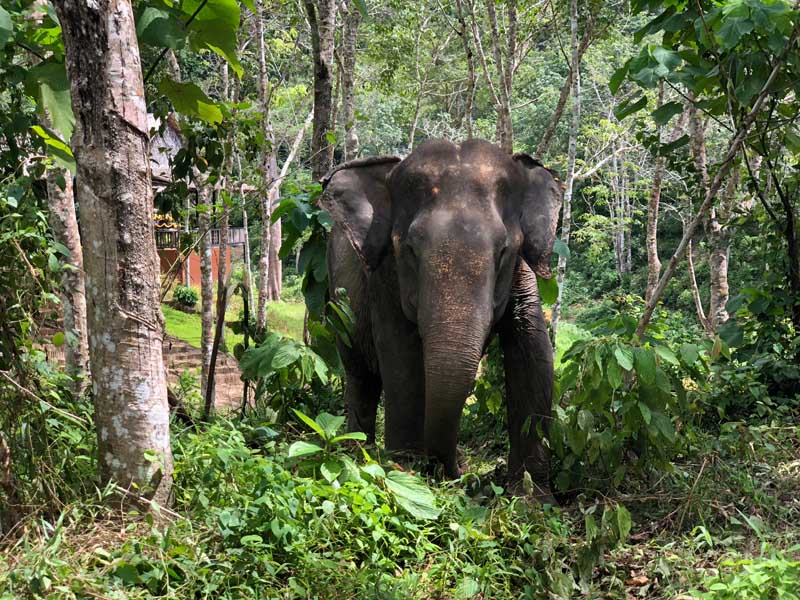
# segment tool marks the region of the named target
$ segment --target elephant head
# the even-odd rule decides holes
[[[541,277],[550,278],[550,263],[561,200],[560,187],[554,175],[535,160],[525,154],[510,156],[493,144],[480,140],[469,140],[458,146],[446,141],[430,141],[421,145],[405,159],[371,159],[335,172],[326,181],[321,203],[345,232],[368,274],[380,269],[388,256],[394,258],[403,314],[418,326],[424,354],[426,402],[425,447],[438,455],[437,448],[455,445],[448,435],[457,435],[458,419],[492,328],[505,312],[519,255]]]

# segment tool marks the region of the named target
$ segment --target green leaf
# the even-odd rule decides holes
[[[159,91],[167,96],[177,111],[183,115],[196,117],[210,124],[216,124],[221,122],[223,118],[222,112],[217,103],[210,99],[196,84],[177,82],[165,77],[158,85]]]
[[[368,9],[365,0],[354,0],[355,5],[365,20],[368,18]]]
[[[14,28],[10,13],[0,5],[0,48],[6,45],[9,40],[13,38]]]
[[[260,535],[252,534],[243,536],[240,540],[241,545],[244,546],[259,545],[263,543],[263,539]]]
[[[679,352],[681,357],[687,365],[693,365],[697,361],[699,357],[698,346],[694,344],[685,343],[680,347]]]
[[[633,368],[633,353],[630,347],[617,345],[614,350],[614,355],[619,365],[627,371],[631,371]]]
[[[689,135],[684,135],[676,140],[670,143],[661,145],[658,147],[657,154],[660,156],[667,156],[671,154],[676,150],[684,145],[688,144],[689,140]]]
[[[322,428],[324,438],[329,439],[333,438],[338,430],[345,421],[345,417],[332,415],[326,412],[323,412],[318,415],[315,420],[318,425]]]
[[[541,277],[537,274],[537,282],[540,295],[542,302],[546,304],[554,304],[558,298],[558,286],[556,277],[552,277],[548,279]]]
[[[553,252],[569,260],[571,254],[568,245],[564,241],[560,239],[556,239],[553,246]]]
[[[117,577],[127,584],[136,584],[141,582],[141,580],[137,568],[133,565],[129,563],[123,563],[115,569],[114,574]]]
[[[52,338],[52,342],[54,346],[59,347],[63,345],[65,341],[65,336],[64,332],[59,331],[54,334]]]
[[[628,100],[624,101],[615,109],[614,113],[616,118],[621,121],[626,117],[639,111],[647,106],[647,99],[645,96],[641,96],[636,102],[632,103]]]
[[[639,377],[644,384],[649,385],[655,384],[656,372],[656,367],[655,354],[651,349],[643,348],[634,348],[634,364],[636,372]]]
[[[663,105],[652,112],[652,117],[657,125],[664,125],[670,121],[674,116],[683,112],[684,107],[682,103],[674,101],[673,102],[669,102]]]
[[[68,170],[74,175],[76,170],[76,165],[74,157],[70,148],[52,132],[40,126],[36,125],[31,127],[31,130],[44,140],[49,154],[59,165]]]
[[[455,596],[456,600],[467,600],[476,596],[480,591],[480,585],[476,580],[469,577],[463,578],[455,590]]]
[[[648,426],[651,422],[652,418],[652,412],[648,406],[642,402],[638,402],[638,407],[644,421]]]
[[[361,467],[361,471],[369,475],[374,479],[382,479],[386,477],[385,470],[377,463],[370,463]]]
[[[178,49],[184,44],[187,34],[179,17],[176,13],[163,7],[147,6],[136,20],[136,26],[137,36],[140,43],[156,47],[167,47],[173,49]]]
[[[754,24],[750,19],[736,16],[729,15],[723,19],[722,25],[717,32],[716,36],[724,50],[729,50],[737,46],[742,37],[750,33],[754,29]]]
[[[390,471],[385,480],[387,488],[392,492],[399,506],[415,518],[432,520],[438,518],[441,510],[435,507],[435,496],[428,487],[417,477],[402,471]]]
[[[29,69],[26,78],[26,91],[36,98],[38,110],[49,119],[51,127],[58,133],[62,140],[68,141],[71,137],[75,122],[75,118],[72,110],[69,84],[64,63],[48,61],[37,65]]]
[[[591,431],[594,425],[594,418],[591,412],[585,409],[581,409],[578,414],[577,421],[578,427],[583,431],[587,432]]]
[[[190,44],[194,50],[209,49],[225,59],[240,78],[243,70],[236,53],[237,47],[237,35],[240,19],[240,9],[236,0],[209,0],[200,8],[202,3],[206,0],[184,0],[181,5],[181,9],[187,16],[187,20],[200,7],[199,11],[188,27]]]
[[[608,85],[610,90],[612,94],[616,94],[620,87],[622,83],[625,79],[628,73],[631,60],[628,60],[624,65],[616,70],[611,77]]]
[[[367,437],[365,432],[349,432],[335,437],[330,441],[333,443],[337,443],[345,440],[366,441]]]
[[[319,435],[325,440],[325,432],[323,428],[313,419],[302,412],[296,409],[292,409],[296,416],[307,425],[315,432]]]
[[[325,132],[325,137],[328,143],[334,145],[337,141],[337,137],[335,132],[330,130]]]
[[[675,366],[679,366],[679,362],[677,357],[673,351],[667,346],[660,345],[655,346],[655,350],[659,357],[663,360]]]
[[[290,446],[288,452],[288,458],[299,458],[313,455],[323,451],[321,447],[315,444],[303,441],[297,441]]]
[[[627,538],[632,526],[632,522],[630,512],[621,504],[617,506],[616,511],[617,522],[619,533],[620,542],[624,542]]]

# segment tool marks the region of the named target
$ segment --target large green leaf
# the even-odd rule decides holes
[[[315,444],[303,441],[297,441],[290,446],[288,452],[288,458],[299,458],[313,455],[323,451],[321,447]]]
[[[296,415],[296,416],[324,439],[325,439],[325,432],[323,428],[313,419],[307,415],[297,409],[293,409],[293,411]]]
[[[437,519],[441,511],[435,505],[435,497],[431,490],[417,477],[402,471],[390,471],[385,478],[387,487],[393,494],[399,506],[400,506],[415,518],[424,519]]]
[[[204,0],[184,0],[181,8],[188,17],[195,15],[188,27],[190,43],[195,50],[208,49],[225,58],[237,75],[241,76],[243,70],[236,53],[237,47],[237,35],[240,19],[240,9],[236,0],[209,0],[203,5]]]
[[[647,105],[647,98],[643,96],[634,102],[626,101],[621,102],[614,111],[615,116],[618,120],[622,120],[626,117],[646,107]]]
[[[325,439],[331,439],[335,436],[339,429],[344,423],[345,417],[336,415],[332,415],[326,412],[323,412],[318,415],[315,420],[317,424],[321,427],[324,433]]]
[[[674,116],[683,112],[684,108],[682,103],[672,101],[674,102],[669,102],[663,105],[652,112],[652,116],[657,125],[664,125],[670,121]]]
[[[0,5],[0,47],[5,46],[8,41],[12,38],[14,29],[10,13]]]
[[[36,98],[39,110],[46,115],[50,122],[50,126],[58,133],[62,140],[66,142],[70,140],[74,126],[75,120],[71,105],[70,88],[64,64],[56,62],[48,61],[39,64],[29,69],[26,79],[26,88],[29,94]]]
[[[69,146],[60,139],[52,132],[40,126],[36,125],[31,127],[32,131],[42,138],[47,146],[48,154],[62,167],[70,171],[74,175],[76,171],[76,163],[72,152]]]
[[[170,10],[165,7],[147,6],[136,21],[137,36],[140,43],[156,47],[168,47],[174,49],[180,48],[186,40],[187,34],[180,19],[180,13]]]
[[[656,365],[655,354],[652,349],[646,348],[634,348],[634,364],[635,370],[640,379],[644,384],[649,385],[655,384],[656,374]]]
[[[218,105],[205,94],[196,84],[177,82],[165,77],[158,85],[159,91],[169,98],[176,110],[183,115],[196,117],[210,124],[216,124],[221,122],[223,117],[222,112]]]
[[[548,304],[554,304],[558,298],[558,284],[555,276],[548,279],[541,277],[537,274],[537,282],[540,295],[542,302]]]

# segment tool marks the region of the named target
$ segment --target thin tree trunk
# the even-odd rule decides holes
[[[650,299],[657,283],[661,268],[661,263],[658,253],[658,225],[660,201],[665,165],[665,158],[659,155],[655,161],[652,187],[647,209],[646,244],[648,264],[648,273],[645,294],[646,302]],[[658,87],[657,109],[663,105],[664,97],[664,84],[662,80]],[[661,130],[660,125],[656,130],[660,140]]]
[[[76,199],[80,205],[87,290],[89,343],[101,481],[114,481],[122,488],[164,504],[168,503],[172,477],[172,463],[165,369],[162,356],[163,322],[159,302],[159,264],[153,232],[153,195],[150,176],[148,127],[141,68],[131,4],[125,0],[99,0],[95,2],[72,2],[56,0],[55,7],[62,27],[76,128],[72,139],[77,165]]]
[[[89,374],[89,352],[86,297],[84,280],[83,255],[75,208],[72,175],[68,170],[52,166],[47,173],[48,211],[48,219],[55,241],[65,246],[71,252],[67,263],[70,267],[63,270],[60,285],[60,294],[63,310],[63,326],[67,338],[65,344],[65,370],[73,379],[73,393],[79,397],[87,387]]]
[[[497,124],[498,143],[502,149],[509,153],[513,153],[513,129],[510,100],[512,88],[512,78],[516,39],[516,0],[508,0],[507,6],[508,12],[508,21],[506,34],[508,45],[508,53],[504,60],[494,0],[486,0],[487,14],[490,26],[492,45],[492,51],[499,82],[499,96]]]
[[[468,31],[464,13],[462,0],[456,0],[456,13],[459,26],[458,34],[461,40],[465,55],[468,73],[467,88],[464,103],[464,121],[468,139],[473,139],[473,110],[476,86],[476,73],[473,53],[468,38]]]
[[[346,12],[343,19],[342,48],[342,113],[343,129],[345,133],[344,146],[344,161],[353,160],[358,154],[359,142],[356,130],[355,113],[355,87],[356,53],[358,33],[358,28],[361,21],[361,13],[353,3],[348,3]]]
[[[201,279],[201,393],[204,397],[208,395],[207,388],[214,326],[213,303],[213,283],[211,225],[210,214],[214,206],[213,193],[206,182],[198,177],[196,183],[199,189],[201,207],[198,211],[198,226],[201,237],[199,246]]]
[[[710,296],[709,315],[712,326],[715,332],[723,324],[728,321],[729,317],[726,307],[729,297],[728,271],[729,267],[730,239],[729,231],[721,224],[730,218],[739,182],[738,171],[734,169],[729,177],[721,199],[719,210],[714,212],[710,219],[707,233],[710,247],[709,265],[710,269]]]
[[[686,253],[687,263],[687,268],[689,275],[690,285],[698,319],[707,335],[712,337],[714,333],[712,326],[707,317],[704,310],[702,300],[700,296],[699,289],[696,279],[692,250],[693,245],[690,239],[688,244]]]
[[[335,7],[334,0],[304,0],[304,5],[310,26],[314,67],[314,118],[312,138],[312,177],[317,182],[329,171],[328,149],[329,143],[326,136],[331,127],[332,99],[332,87],[333,83],[332,70],[334,42]]]
[[[575,164],[577,152],[577,137],[580,125],[580,67],[578,51],[578,23],[577,0],[571,0],[570,14],[572,60],[572,70],[574,74],[572,84],[572,91],[573,109],[569,137],[567,168],[563,201],[561,239],[565,244],[569,245],[571,226],[571,208],[573,192]],[[556,346],[558,324],[560,316],[567,262],[565,256],[559,254],[557,272],[558,294],[557,300],[552,309],[551,318],[551,338],[554,350]]]
[[[535,151],[535,156],[539,157],[543,157],[546,153],[554,136],[557,127],[561,119],[572,88],[572,80],[573,72],[571,64],[569,71],[562,86],[559,98],[555,109],[549,121],[545,131]],[[578,48],[578,63],[579,65],[583,55],[590,45],[592,40],[593,25],[593,21],[590,21],[587,26]]]

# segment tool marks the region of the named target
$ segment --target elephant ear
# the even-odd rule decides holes
[[[348,162],[335,168],[322,179],[323,192],[319,200],[320,205],[329,212],[335,224],[342,228],[367,271],[375,271],[390,244],[391,225],[391,199],[387,182],[388,175],[401,159],[395,156],[365,158]]]
[[[545,279],[553,276],[550,267],[551,258],[562,201],[562,189],[561,182],[553,172],[544,167],[542,163],[526,154],[519,153],[512,156],[522,170],[527,182],[522,204],[520,223],[524,238],[522,248],[522,256],[534,272]]]

